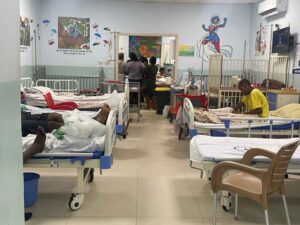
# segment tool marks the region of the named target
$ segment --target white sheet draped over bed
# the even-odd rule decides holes
[[[240,160],[246,151],[251,148],[262,148],[276,153],[282,146],[291,142],[298,140],[300,138],[278,139],[254,138],[221,137],[214,137],[202,135],[196,135],[190,142],[190,160],[194,162],[200,163],[204,161],[211,161],[215,162],[228,160],[231,161],[236,161]],[[294,162],[300,163],[300,147],[298,147],[291,161]],[[263,158],[257,158],[257,160],[261,160]]]
[[[62,112],[62,115],[65,125],[58,129],[64,133],[62,140],[57,139],[52,133],[48,133],[47,136],[44,152],[71,152],[100,150],[104,150],[104,138],[106,130],[106,126],[102,124],[91,118],[87,116],[82,112],[77,110],[67,111]],[[35,135],[29,135],[23,138],[22,141],[23,150],[27,149],[33,142],[35,138]]]
[[[50,153],[65,152],[91,152],[95,150],[104,150],[105,142],[105,136],[94,138],[90,138],[80,139],[76,137],[67,135],[65,135],[63,140],[59,140],[54,136],[50,133],[48,133],[47,136],[45,147],[43,152],[47,153],[52,152]],[[22,138],[22,141],[23,151],[29,147],[33,142],[36,136],[31,134],[27,136]]]

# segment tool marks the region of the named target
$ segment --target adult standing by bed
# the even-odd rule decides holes
[[[252,88],[250,81],[246,79],[242,79],[239,84],[238,86],[243,95],[244,95],[241,102],[234,108],[235,113],[236,112],[243,112],[246,114],[258,115],[260,117],[264,117],[264,118],[269,116],[269,106],[268,102],[266,98],[262,92],[256,88]]]
[[[158,68],[156,64],[156,57],[152,56],[150,59],[150,65],[146,66],[144,71],[145,77],[143,81],[143,86],[142,90],[145,97],[146,98],[147,108],[148,109],[152,108],[155,109],[155,104],[154,97],[155,87],[156,75],[158,71]]]
[[[124,62],[124,53],[119,53],[118,56],[119,61],[118,62],[118,80],[121,81],[125,81],[125,76],[126,62]]]
[[[139,61],[137,56],[134,52],[130,52],[129,56],[130,60],[127,62],[125,72],[128,76],[129,82],[135,82],[140,84],[141,86],[142,77],[144,68],[144,64]],[[130,104],[138,104],[138,93],[134,92],[132,93],[130,93]]]

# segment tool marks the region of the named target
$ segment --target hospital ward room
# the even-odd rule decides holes
[[[0,111],[1,122],[0,151],[1,182],[0,187],[0,225],[286,225],[300,225],[300,24],[299,19],[300,1],[295,0],[35,0],[2,0],[0,27],[3,32],[0,38]]]

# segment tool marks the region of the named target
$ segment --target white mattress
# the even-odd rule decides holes
[[[230,161],[236,161],[240,160],[246,151],[251,148],[262,148],[273,152],[277,152],[282,146],[288,143],[298,140],[298,138],[280,139],[249,138],[225,137],[214,137],[202,135],[196,135],[190,142],[190,160],[194,162],[201,163],[204,161],[209,161],[216,162],[229,160]],[[300,148],[299,146],[290,162],[296,163],[300,163]],[[254,159],[258,161],[263,160],[266,158],[258,157]]]
[[[67,111],[61,110],[54,110],[47,108],[41,108],[33,106],[27,105],[25,105],[26,109],[25,111],[29,112],[33,115],[35,114],[50,113],[54,112],[62,114]],[[86,116],[90,118],[92,118],[96,116],[100,111],[101,110],[95,111],[84,111],[78,110],[78,113],[81,115]],[[74,110],[77,111],[77,109]]]
[[[52,96],[56,104],[62,102],[71,101],[76,103],[80,109],[97,108],[101,107],[104,103],[108,103],[111,94],[107,94],[100,96],[91,96],[77,95],[70,93],[54,93]],[[46,107],[47,106],[44,97],[41,93],[38,92],[34,93],[26,93],[26,98],[28,106],[29,105],[35,106]],[[118,95],[119,99],[123,99],[125,95],[124,93],[118,93]]]
[[[47,137],[45,147],[43,153],[52,153],[79,152],[91,152],[96,150],[100,151],[104,151],[105,143],[105,136],[94,138],[90,138],[80,139],[78,138],[65,135],[63,140],[59,140],[54,137],[51,133],[47,133]],[[22,138],[22,143],[23,151],[28,148],[32,144],[34,140],[36,135],[29,135],[27,136]]]

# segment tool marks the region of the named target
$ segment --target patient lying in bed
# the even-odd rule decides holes
[[[46,116],[44,116],[41,124],[48,125],[46,128],[48,132],[52,131],[52,133],[48,133],[47,136],[45,145],[44,152],[54,152],[77,151],[90,151],[104,148],[104,137],[106,129],[105,124],[107,120],[110,110],[108,106],[104,106],[101,110],[96,117],[92,118],[83,115],[78,111],[65,112],[61,115],[56,113],[55,115],[51,113]],[[22,138],[23,151],[28,148],[34,143],[35,137],[32,133]],[[57,125],[56,129],[50,130],[54,127],[50,127],[47,123],[54,121]],[[39,123],[39,121],[33,121],[33,126],[30,131],[33,131]],[[23,120],[22,125],[23,127]]]
[[[48,133],[49,133],[56,129],[58,129],[64,126],[65,122],[64,123],[64,118],[65,116],[65,120],[70,121],[71,116],[73,112],[64,112],[64,114],[61,114],[53,112],[51,113],[33,114],[25,112],[22,111],[22,115],[21,120],[22,124],[22,136],[24,137],[28,135],[29,134],[34,134],[36,133],[39,126],[43,128],[47,134]],[[110,111],[110,107],[106,104],[104,104],[99,113],[93,119],[99,122],[100,123],[105,125]],[[80,120],[89,120],[90,118],[85,117],[81,116]],[[74,111],[78,114],[79,114],[78,111]]]

